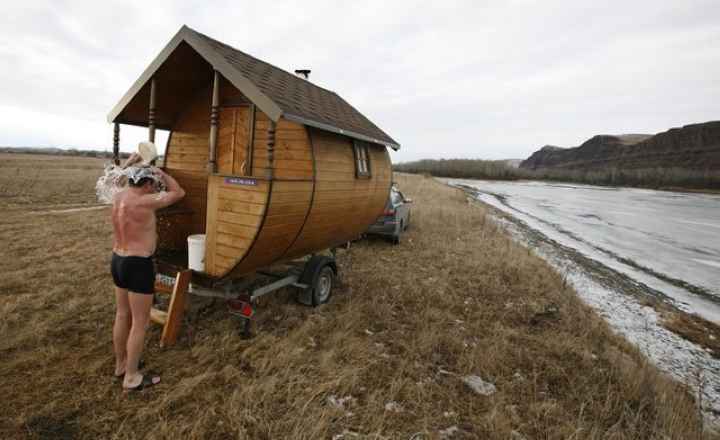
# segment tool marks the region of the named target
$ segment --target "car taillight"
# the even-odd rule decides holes
[[[393,209],[389,209],[384,211],[383,215],[388,216],[394,216],[396,211]]]

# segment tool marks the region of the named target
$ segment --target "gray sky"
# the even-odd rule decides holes
[[[656,133],[674,126],[720,119],[720,0],[635,1],[352,1],[253,2],[87,1],[35,1],[2,2],[0,16],[0,145],[53,145],[111,149],[112,127],[105,121],[109,111],[162,48],[184,24],[285,69],[312,68],[311,80],[340,94],[402,144],[402,151],[393,154],[394,162],[441,157],[524,158],[542,145],[575,146],[596,133]],[[129,151],[146,135],[144,130],[122,127],[122,150]]]

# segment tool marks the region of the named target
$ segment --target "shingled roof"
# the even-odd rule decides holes
[[[187,27],[183,26],[178,33],[145,71],[108,116],[109,122],[115,122],[124,109],[152,77],[155,72],[182,42],[186,42],[200,55],[272,119],[277,121],[280,117],[300,123],[355,138],[385,145],[396,150],[400,147],[398,143],[336,93],[318,86],[308,81]]]

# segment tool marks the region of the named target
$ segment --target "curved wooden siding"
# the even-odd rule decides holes
[[[313,176],[312,159],[312,153],[310,149],[310,142],[307,130],[305,126],[281,118],[276,125],[276,136],[274,150],[274,178],[281,179],[299,179],[312,180]],[[267,146],[268,140],[268,130],[270,122],[269,118],[258,110],[256,114],[253,150],[253,175],[260,176],[269,176],[269,167]]]
[[[356,238],[366,230],[382,212],[386,203],[392,178],[391,163],[386,148],[378,145],[369,145],[371,178],[356,178],[352,142],[349,138],[331,133],[310,128],[315,159],[315,189],[312,206],[304,227],[294,244],[286,252],[283,258],[287,259],[301,256],[314,251],[337,245]]]
[[[302,228],[310,208],[314,187],[312,176],[313,165],[310,140],[307,130],[304,126],[281,119],[277,124],[273,172],[275,177],[271,182],[268,206],[257,237],[251,248],[234,269],[227,276],[240,276],[280,260],[288,249],[296,239]],[[268,118],[258,111],[256,119],[255,141],[253,163],[253,172],[258,175],[268,174],[267,136]]]
[[[256,240],[267,211],[268,198],[270,191],[270,182],[263,180],[214,175],[209,177],[208,194],[208,208],[206,238],[205,271],[212,276],[221,277],[233,269],[246,254]]]

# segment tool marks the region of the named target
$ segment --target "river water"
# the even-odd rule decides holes
[[[642,295],[652,296],[677,309],[720,324],[720,195],[657,191],[642,189],[601,187],[529,181],[512,182],[442,179],[448,184],[462,188],[472,196],[510,216],[512,222],[498,218],[517,239],[532,247],[571,282],[583,300],[595,308],[619,332],[633,342],[660,368],[689,385],[704,396],[703,411],[713,425],[720,426],[720,362],[704,349],[663,328],[661,316],[642,299]]]
[[[549,237],[625,274],[655,289],[673,300],[679,308],[720,324],[720,195],[658,191],[642,189],[597,187],[593,186],[531,182],[455,181],[471,186],[479,191],[479,199],[513,215],[518,216]]]

